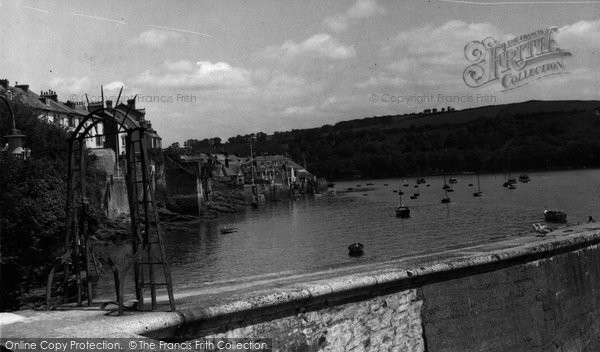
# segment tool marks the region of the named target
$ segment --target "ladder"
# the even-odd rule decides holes
[[[52,284],[54,277],[62,268],[63,278],[63,304],[68,302],[71,283],[75,281],[77,306],[82,306],[84,287],[89,307],[92,303],[92,283],[98,280],[99,274],[97,262],[91,247],[88,221],[89,211],[89,202],[86,196],[85,151],[84,140],[71,139],[68,146],[69,150],[67,192],[66,217],[64,254],[56,260],[47,279],[46,308],[50,309],[52,305]]]
[[[150,167],[147,150],[142,138],[144,131],[143,126],[128,131],[126,136],[127,180],[131,222],[131,228],[133,236],[133,257],[120,279],[118,290],[119,315],[123,313],[123,291],[126,275],[132,264],[135,278],[135,291],[139,310],[144,310],[145,294],[149,288],[150,293],[151,309],[155,311],[157,304],[156,292],[158,288],[166,288],[171,310],[175,310],[175,304],[170,270],[166,257],[164,244],[162,240],[163,231],[160,225],[154,193],[151,181],[153,176]]]

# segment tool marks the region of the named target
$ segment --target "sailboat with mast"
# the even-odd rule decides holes
[[[402,218],[406,218],[410,217],[410,209],[409,207],[404,205],[402,201],[402,195],[401,193],[399,194],[400,202],[395,208],[396,216]]]
[[[480,197],[482,196],[482,192],[480,186],[480,176],[478,172],[477,175],[477,185],[478,189],[476,193],[475,191],[473,194],[474,197]]]
[[[444,183],[442,188],[443,190],[447,190],[451,188],[450,187],[447,183],[446,180],[446,176],[447,175],[443,174]]]
[[[450,203],[450,198],[448,197],[447,190],[443,190],[445,191],[445,195],[444,198],[441,199],[441,203],[447,204],[445,203]]]
[[[410,199],[418,199],[420,197],[419,186],[417,183],[415,186],[416,190],[417,189],[416,193],[414,193],[411,197],[410,195]]]
[[[441,199],[441,203],[450,203],[450,199],[448,196],[448,189],[450,189],[450,185],[449,187],[446,183],[446,178],[445,174],[443,175],[444,181],[444,186],[442,187],[444,191],[445,195],[444,198]]]

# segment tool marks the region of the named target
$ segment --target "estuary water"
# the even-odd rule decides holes
[[[382,179],[339,182],[328,192],[319,197],[306,196],[291,200],[286,199],[200,225],[197,231],[186,233],[167,233],[164,237],[175,289],[199,287],[211,282],[253,277],[257,278],[318,270],[411,256],[503,240],[515,236],[533,236],[532,223],[544,223],[543,212],[545,208],[564,210],[568,215],[568,223],[583,223],[591,216],[600,221],[600,170],[568,171],[530,173],[531,183],[517,183],[515,191],[502,187],[506,176],[502,174],[480,175],[480,183],[483,196],[477,199],[472,195],[477,189],[477,175],[449,175],[457,178],[458,183],[453,185],[454,192],[448,194],[451,204],[441,204],[443,177],[425,177],[427,184],[419,185],[420,198],[413,200],[408,197],[417,191],[415,179]],[[396,218],[394,208],[399,202],[399,195],[392,190],[403,190],[403,202],[411,208],[411,217],[407,219]],[[348,256],[347,246],[356,241],[365,244],[365,254],[358,258]],[[222,235],[219,229],[226,226],[237,226],[237,232]]]

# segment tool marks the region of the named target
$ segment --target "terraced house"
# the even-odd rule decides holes
[[[30,107],[38,113],[39,117],[66,127],[69,131],[73,131],[90,112],[103,107],[103,102],[91,102],[87,103],[70,101],[63,102],[59,101],[57,92],[52,90],[42,91],[39,95],[33,92],[27,84],[16,84],[10,87],[8,79],[0,79],[0,94],[10,101]],[[101,124],[90,131],[90,136],[86,140],[86,147],[99,155],[112,154],[113,160],[126,153],[125,142],[125,135],[115,123]],[[147,149],[162,149],[162,139],[152,127],[151,122],[145,118],[145,109],[136,108],[134,99],[129,99],[126,104],[122,103],[117,106],[113,107],[112,101],[108,100],[104,103],[104,108],[114,112],[116,116],[122,117],[127,114],[131,119],[141,127],[147,128],[148,133],[145,141]]]

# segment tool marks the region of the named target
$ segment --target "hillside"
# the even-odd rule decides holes
[[[270,137],[263,133],[229,138],[226,143],[213,143],[212,150],[243,155],[249,155],[249,144],[252,139],[255,153],[287,154],[293,159],[301,162],[306,157],[307,168],[318,175],[332,179],[349,178],[359,175],[363,177],[388,177],[446,172],[477,171],[487,172],[502,171],[509,167],[513,170],[578,167],[600,167],[600,118],[594,111],[600,107],[600,101],[528,101],[520,103],[490,106],[447,112],[374,117],[340,122],[334,125],[326,125],[318,128],[277,132]],[[206,152],[210,149],[208,140],[201,141],[191,140],[185,144],[195,151]]]

